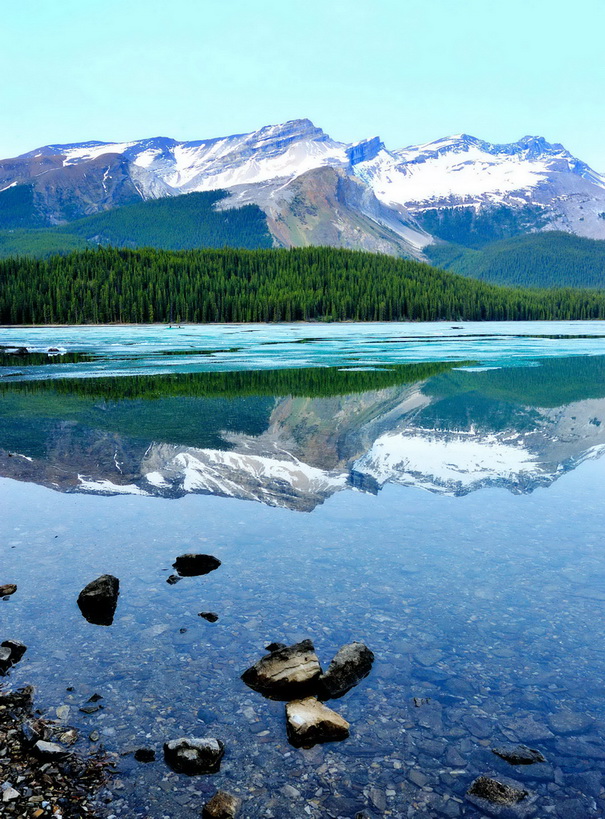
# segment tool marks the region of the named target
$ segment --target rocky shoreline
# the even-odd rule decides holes
[[[87,755],[71,749],[78,738],[77,731],[58,722],[45,719],[33,707],[33,688],[29,686],[14,691],[0,690],[0,815],[10,817],[77,819],[84,817],[100,817],[95,808],[95,799],[99,791],[108,782],[113,766],[112,757],[102,751]]]

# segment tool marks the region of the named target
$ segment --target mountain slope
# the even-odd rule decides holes
[[[598,288],[605,289],[605,241],[588,239],[561,232],[543,232],[511,238],[489,244],[480,249],[471,249],[451,244],[435,244],[426,250],[432,262],[438,266],[468,276],[497,284],[530,287],[552,287],[561,286]]]
[[[53,253],[106,245],[117,247],[153,247],[173,250],[229,246],[245,248],[268,248],[273,244],[265,216],[261,209],[252,204],[226,210],[215,208],[227,196],[225,191],[213,191],[165,198],[127,205],[97,214],[51,229],[0,231],[0,256],[31,255],[43,258]]]

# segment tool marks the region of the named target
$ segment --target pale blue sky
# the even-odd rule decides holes
[[[12,156],[46,143],[89,140],[123,140],[162,135],[191,140],[236,133],[295,118],[308,117],[337,140],[351,141],[379,134],[391,149],[463,131],[494,142],[513,141],[530,132],[562,143],[598,170],[605,171],[605,0],[491,0],[174,0],[3,0],[0,10],[0,118],[0,157]]]

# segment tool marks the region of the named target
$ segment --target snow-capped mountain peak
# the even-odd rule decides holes
[[[48,145],[0,164],[0,191],[15,184],[32,184],[41,190],[52,224],[69,218],[62,203],[80,197],[82,210],[87,214],[123,203],[123,199],[108,200],[104,184],[98,186],[98,201],[88,184],[119,165],[131,193],[145,198],[227,188],[233,194],[226,208],[249,202],[259,205],[275,223],[274,236],[280,245],[307,235],[312,226],[288,210],[297,194],[284,188],[310,172],[317,172],[307,185],[311,199],[317,196],[331,168],[337,169],[336,191],[355,190],[355,209],[374,222],[369,226],[376,236],[361,232],[358,244],[351,244],[356,222],[353,218],[346,242],[336,229],[340,244],[384,250],[382,243],[387,228],[387,247],[401,253],[400,237],[412,255],[433,240],[427,231],[435,230],[434,212],[465,208],[478,212],[502,208],[523,211],[522,230],[556,229],[596,238],[605,238],[605,177],[571,154],[561,143],[550,143],[543,136],[527,135],[512,143],[490,143],[465,132],[397,150],[388,149],[378,136],[352,143],[337,142],[309,119],[298,119],[240,134],[193,141],[180,141],[164,136],[124,142],[91,141],[80,143]],[[332,210],[325,218],[317,235],[325,242],[343,220]],[[87,181],[87,197],[73,187],[83,174]],[[412,229],[420,238],[410,248],[406,231]],[[298,227],[287,233],[290,215]],[[311,202],[307,213],[316,212],[318,202]],[[53,193],[60,181],[61,195]],[[79,177],[73,166],[82,166]]]

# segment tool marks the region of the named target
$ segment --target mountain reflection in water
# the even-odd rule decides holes
[[[462,364],[442,363],[395,366],[365,370],[327,368],[80,379],[3,383],[0,387],[0,475],[69,492],[142,495],[175,498],[191,492],[253,500],[308,512],[334,493],[347,489],[376,493],[388,482],[459,496],[485,486],[500,486],[521,494],[549,484],[586,459],[600,456],[605,448],[605,358],[598,356],[545,359],[537,366],[475,370]]]

